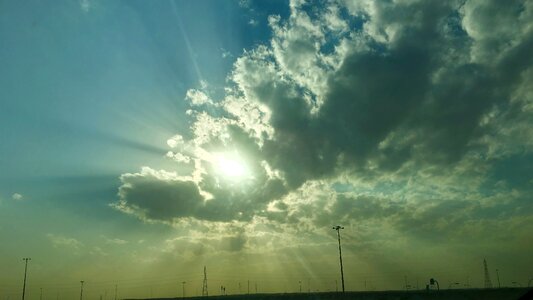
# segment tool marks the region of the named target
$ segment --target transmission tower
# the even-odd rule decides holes
[[[202,296],[203,296],[207,297],[208,295],[207,279],[206,266],[204,266],[204,276],[203,283]]]
[[[484,272],[485,284],[485,288],[492,288],[492,285],[488,269],[486,260],[485,258],[483,262],[484,266]]]

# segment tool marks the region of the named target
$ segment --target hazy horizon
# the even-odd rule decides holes
[[[249,279],[251,292],[289,292],[308,291],[334,291],[340,283],[337,235],[332,226],[341,225],[346,290],[399,290],[408,286],[423,288],[433,276],[442,287],[484,287],[483,262],[486,258],[493,286],[525,286],[533,276],[533,54],[533,1],[461,0],[437,1],[407,0],[382,1],[362,0],[105,1],[93,0],[43,2],[33,1],[0,1],[0,300],[20,298],[24,271],[24,257],[29,257],[26,300],[44,299],[78,299],[83,279],[85,299],[113,298],[116,284],[119,298],[182,296],[182,281],[189,296],[202,292],[203,266],[207,266],[209,293],[216,295],[224,285],[228,294],[246,293]]]

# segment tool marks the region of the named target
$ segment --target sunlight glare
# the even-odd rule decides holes
[[[233,178],[240,178],[246,175],[247,169],[244,163],[240,159],[226,155],[221,154],[217,158],[217,167],[219,172],[228,177]]]

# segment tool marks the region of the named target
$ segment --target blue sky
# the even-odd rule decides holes
[[[255,6],[253,2],[246,8],[237,2],[201,1],[154,2],[136,1],[119,1],[111,3],[66,1],[50,3],[35,2],[5,2],[1,4],[0,33],[5,46],[0,49],[1,78],[0,83],[1,96],[0,123],[2,141],[0,148],[0,196],[2,208],[1,240],[14,242],[2,247],[10,259],[30,252],[27,248],[40,248],[48,232],[58,232],[70,236],[92,236],[97,240],[103,231],[122,236],[135,232],[153,234],[153,230],[108,207],[116,199],[120,173],[135,171],[146,164],[172,168],[161,159],[166,153],[166,140],[176,132],[186,127],[183,99],[187,89],[200,86],[202,81],[209,83],[209,88],[219,93],[235,59],[243,50],[268,39],[270,33],[266,23],[266,16],[271,13],[287,14],[287,4],[281,1],[258,12],[251,11]],[[13,194],[22,194],[23,200],[19,203],[10,203]],[[158,235],[168,229],[157,228]],[[86,226],[95,223],[99,226]],[[252,19],[257,23],[249,24]]]
[[[486,257],[492,269],[498,268],[507,285],[531,276],[531,194],[533,190],[532,97],[533,60],[528,52],[533,42],[533,2],[516,0],[506,6],[497,1],[445,1],[435,6],[423,1],[376,2],[372,1],[106,1],[6,2],[0,3],[0,174],[0,230],[1,246],[0,296],[17,297],[22,276],[22,257],[32,256],[29,299],[37,299],[39,288],[69,297],[77,292],[79,280],[87,280],[87,294],[97,297],[119,283],[123,297],[174,296],[175,282],[188,281],[192,295],[201,282],[203,265],[208,265],[214,286],[225,283],[234,294],[238,283],[251,278],[266,292],[296,291],[299,280],[311,279],[320,290],[330,290],[338,277],[336,257],[329,257],[336,241],[331,225],[344,224],[348,289],[360,290],[365,279],[373,289],[401,289],[406,275],[411,282],[431,275],[446,281],[482,286],[481,261]]]
[[[108,4],[90,3],[86,11],[75,2],[47,4],[43,3],[4,3],[2,37],[10,47],[2,47],[2,108],[1,112],[2,128],[2,190],[5,198],[23,189],[26,197],[38,197],[60,190],[79,193],[79,180],[105,190],[110,198],[114,197],[117,177],[121,173],[138,169],[141,165],[159,163],[159,158],[166,153],[166,138],[187,126],[182,99],[187,89],[200,86],[201,81],[209,82],[210,88],[220,92],[235,57],[245,49],[268,38],[265,12],[254,13],[234,2],[199,1],[174,3],[167,1],[151,3],[128,1]],[[248,24],[251,19],[263,17],[256,25]],[[279,12],[283,13],[287,8],[280,3]],[[198,11],[204,12],[201,19],[195,17]]]

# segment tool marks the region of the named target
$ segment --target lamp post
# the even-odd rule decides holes
[[[83,298],[83,289],[84,281],[80,281],[81,285],[80,290],[80,300],[84,299]]]
[[[24,280],[23,283],[22,300],[26,299],[25,298],[25,290],[26,286],[27,272],[28,261],[32,259],[30,258],[24,258],[22,259],[26,262],[25,263]]]
[[[340,230],[343,229],[344,229],[344,227],[338,225],[333,227],[333,229],[337,231],[338,237],[339,252],[340,268],[341,276],[342,290],[343,294],[345,291],[344,278],[343,271],[342,252],[341,247],[341,243]]]
[[[183,281],[182,284],[182,298],[186,297],[185,296],[185,283],[187,282]]]

